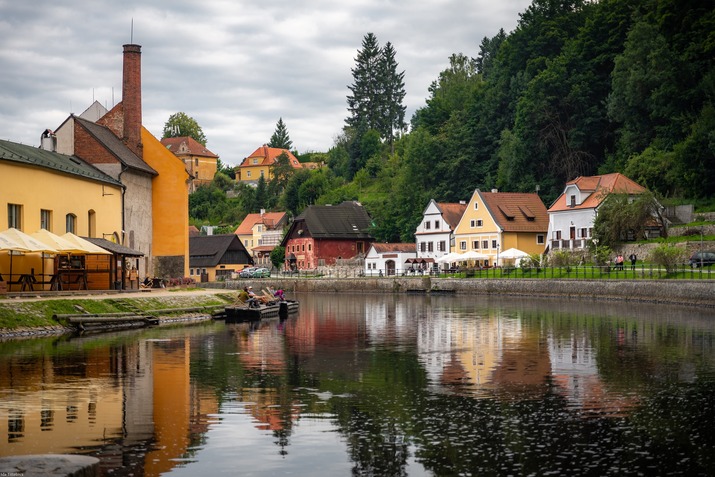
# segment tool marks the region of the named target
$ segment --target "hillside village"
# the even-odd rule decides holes
[[[274,269],[273,250],[280,249],[283,261],[277,271],[297,272],[311,270],[330,273],[331,267],[348,267],[369,275],[451,272],[461,266],[487,268],[516,263],[521,258],[557,250],[586,251],[594,244],[594,223],[598,209],[609,194],[639,195],[647,189],[620,173],[580,177],[566,183],[558,199],[547,207],[537,192],[530,193],[475,189],[471,197],[456,203],[430,201],[426,204],[412,204],[421,210],[422,219],[414,232],[414,243],[378,243],[371,232],[376,223],[362,204],[354,200],[324,205],[309,205],[294,218],[285,211],[265,210],[247,215],[231,235],[205,235],[189,225],[188,196],[214,181],[220,157],[190,137],[155,138],[142,124],[141,77],[141,46],[124,44],[122,101],[109,110],[94,102],[80,115],[71,114],[58,127],[41,131],[39,148],[0,140],[0,184],[5,205],[0,212],[0,219],[10,232],[1,243],[0,268],[10,289],[56,289],[65,288],[110,289],[138,288],[143,280],[154,278],[184,281],[210,281],[234,278],[249,265]],[[294,171],[324,167],[317,163],[301,163],[290,150],[261,145],[235,168],[235,181],[254,188],[259,182],[272,179],[280,159]],[[84,249],[69,248],[60,233],[84,240]],[[661,235],[663,223],[656,223],[647,231],[650,237]],[[77,256],[77,260],[64,260],[69,250]],[[90,254],[90,244],[102,251]]]

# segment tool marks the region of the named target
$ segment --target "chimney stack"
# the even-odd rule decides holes
[[[138,157],[143,158],[143,149],[141,141],[142,114],[141,103],[141,46],[134,44],[123,44],[124,51],[123,60],[123,84],[122,95],[123,117],[123,141]]]

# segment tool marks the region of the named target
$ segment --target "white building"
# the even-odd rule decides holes
[[[422,259],[431,266],[436,266],[437,259],[453,251],[454,243],[454,232],[466,209],[466,202],[454,203],[439,203],[432,199],[427,206],[423,213],[423,218],[415,233],[417,258]],[[450,266],[445,263],[445,267]]]
[[[549,220],[548,236],[549,240],[548,246],[551,250],[562,249],[586,249],[593,236],[593,228],[598,209],[610,193],[636,195],[646,192],[646,189],[620,173],[613,173],[597,176],[579,177],[567,183],[563,192],[548,210]]]
[[[417,256],[414,243],[372,243],[365,258],[365,268],[364,272],[366,276],[389,276],[399,274],[403,274],[410,266],[408,260],[413,261]]]

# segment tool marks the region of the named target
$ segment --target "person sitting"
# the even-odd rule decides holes
[[[274,296],[275,297],[282,301],[285,301],[284,291],[282,289],[278,289],[280,290],[275,291]]]
[[[247,287],[244,287],[239,293],[237,299],[238,302],[243,303],[247,303],[249,299],[249,295]]]
[[[254,287],[250,286],[247,288],[248,298],[247,303],[249,307],[258,307],[259,305],[259,301],[257,295],[253,292],[253,288]]]

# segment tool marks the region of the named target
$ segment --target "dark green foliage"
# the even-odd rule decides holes
[[[207,140],[201,128],[195,119],[187,115],[183,112],[179,112],[170,116],[164,126],[162,138],[190,136],[205,147]]]
[[[279,119],[276,125],[276,128],[268,143],[269,147],[285,149],[290,150],[292,146],[292,141],[291,141],[286,127],[281,117]]]

